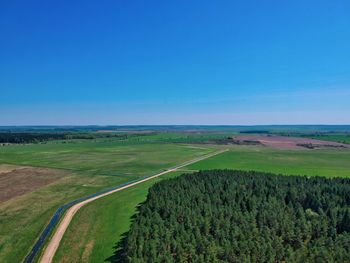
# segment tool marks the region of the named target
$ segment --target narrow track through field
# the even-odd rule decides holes
[[[73,217],[80,208],[89,203],[95,200],[114,193],[134,186],[150,180],[165,174],[176,171],[176,170],[186,166],[217,155],[227,151],[227,148],[201,157],[199,157],[181,164],[168,169],[164,171],[149,177],[136,181],[131,182],[115,188],[108,191],[103,192],[97,195],[94,195],[89,198],[86,198],[79,202],[77,202],[68,209],[63,218],[59,223],[55,233],[54,233],[45,250],[40,260],[41,263],[51,263],[54,256],[57,250],[65,232],[69,225]]]

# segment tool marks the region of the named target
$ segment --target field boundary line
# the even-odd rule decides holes
[[[172,172],[189,165],[222,153],[228,151],[228,149],[224,149],[207,154],[174,166],[167,169],[154,175],[144,178],[127,182],[109,189],[75,200],[58,208],[48,224],[43,231],[29,253],[24,260],[24,263],[32,263],[38,255],[44,245],[46,240],[51,236],[48,244],[45,249],[43,254],[39,261],[42,263],[51,263],[65,232],[74,216],[79,209],[85,205],[98,199],[114,193],[134,186],[153,179],[168,173]],[[52,230],[57,226],[56,230],[51,237]]]

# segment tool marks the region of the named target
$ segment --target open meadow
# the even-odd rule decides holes
[[[207,1],[14,1],[1,1],[0,16],[0,88],[0,263],[278,263],[350,263],[350,1]]]
[[[215,147],[209,146],[197,146],[181,144],[172,144],[152,140],[148,142],[143,139],[138,141],[122,142],[113,139],[105,140],[75,140],[64,142],[50,142],[43,144],[10,145],[0,147],[0,161],[3,171],[0,175],[0,189],[10,186],[14,189],[23,189],[12,196],[8,195],[0,203],[0,257],[3,262],[20,262],[26,256],[34,242],[57,208],[61,205],[104,189],[143,177],[148,176],[178,164],[213,151]],[[9,169],[10,165],[15,165],[16,170]],[[29,188],[28,184],[33,184]]]
[[[119,242],[124,232],[128,231],[132,217],[138,204],[145,200],[149,187],[163,179],[198,170],[225,169],[251,170],[289,175],[298,175],[336,177],[350,177],[350,150],[346,148],[331,148],[309,149],[300,146],[291,149],[275,148],[264,145],[244,145],[237,144],[229,138],[248,138],[243,134],[227,131],[194,132],[152,132],[103,137],[99,135],[93,139],[80,139],[54,140],[41,143],[13,144],[0,147],[0,255],[4,262],[18,262],[24,258],[56,209],[60,206],[74,200],[120,184],[128,182],[154,174],[184,162],[220,149],[229,149],[229,151],[184,167],[181,171],[171,173],[95,201],[82,208],[72,220],[54,258],[55,262],[73,262],[77,261],[90,262],[97,262],[101,259],[107,259],[113,256],[115,244]],[[261,137],[274,139],[280,137]]]
[[[101,259],[107,259],[113,256],[114,246],[120,241],[123,236],[122,234],[127,231],[138,204],[145,200],[149,187],[161,179],[145,183],[96,201],[81,209],[73,220],[67,231],[54,259],[55,262],[69,262],[70,257],[77,261],[92,262],[97,262]],[[264,172],[271,172],[286,175],[298,175],[335,177],[350,177],[350,149],[318,149],[312,150],[308,149],[288,150],[275,149],[262,146],[253,146],[225,145],[229,151],[188,166],[182,169],[187,172],[201,170],[224,169],[252,170]],[[180,171],[174,175],[182,174]]]
[[[203,161],[188,166],[189,169],[197,170],[220,169],[228,169],[251,170],[266,172],[271,172],[279,174],[292,175],[322,176],[331,177],[350,177],[350,149],[339,149],[291,150],[283,150],[275,149],[259,146],[240,146],[238,147],[232,147],[230,151]]]
[[[149,189],[152,185],[165,179],[173,178],[184,173],[182,172],[173,172],[147,182],[100,199],[87,205],[83,208],[79,210],[70,225],[52,262],[93,262],[108,261],[115,251],[114,247],[123,235],[129,229],[131,221],[130,218],[135,214],[137,206],[145,200]]]

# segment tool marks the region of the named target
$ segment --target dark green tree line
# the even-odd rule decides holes
[[[111,260],[115,262],[147,262],[151,263],[162,262],[350,262],[350,179],[330,179],[318,177],[279,176],[265,173],[222,170],[216,170],[184,175],[177,178],[160,182],[151,188],[146,201],[139,208],[139,212],[135,217],[130,230]]]

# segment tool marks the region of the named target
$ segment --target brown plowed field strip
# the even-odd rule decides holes
[[[258,142],[263,145],[274,148],[279,149],[305,149],[304,145],[311,145],[317,148],[350,148],[350,145],[335,142],[318,140],[314,139],[294,137],[269,135],[250,135],[248,136],[238,136],[234,138],[234,140],[243,143],[248,142],[246,143],[253,142]]]
[[[21,195],[31,192],[56,181],[65,176],[65,171],[45,168],[24,167],[22,168],[17,168],[9,169],[5,172],[0,173],[0,203],[4,202]]]

